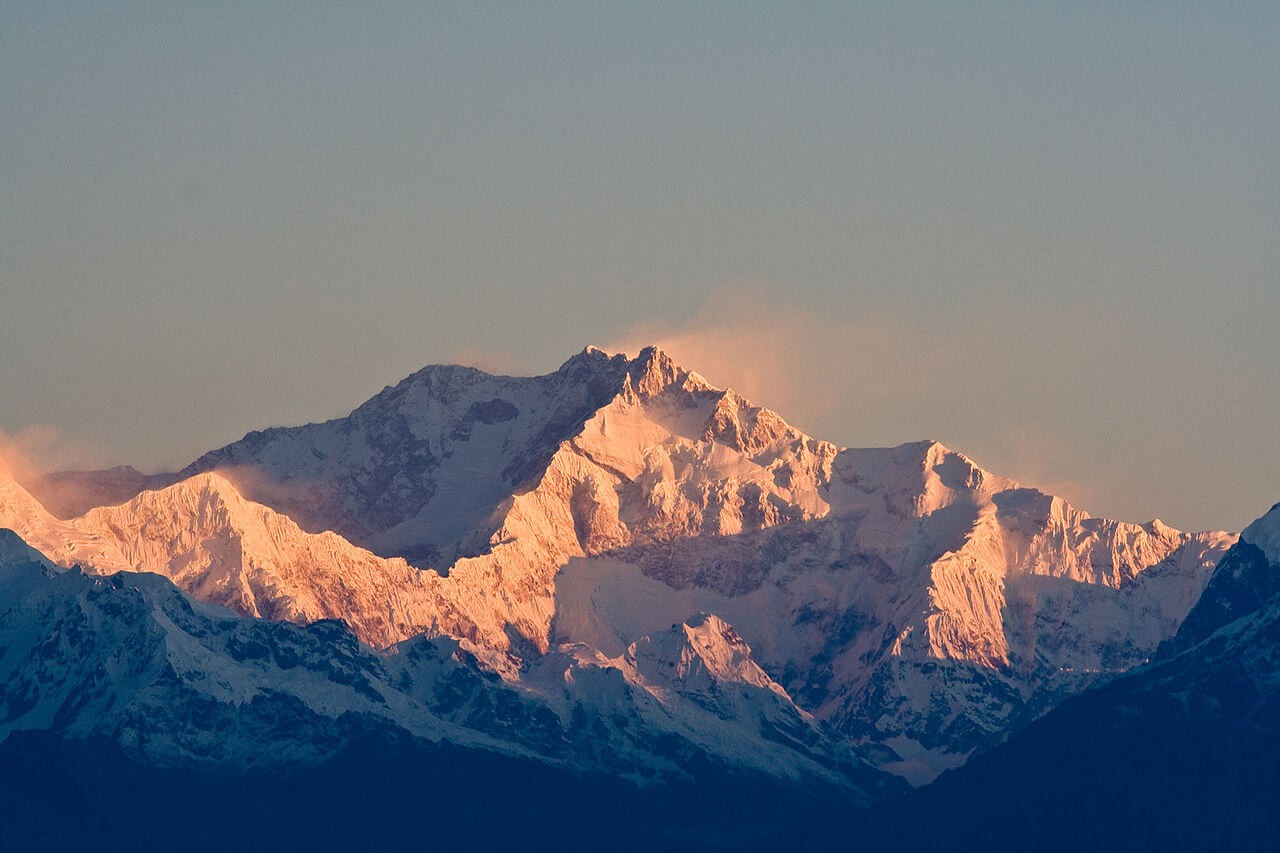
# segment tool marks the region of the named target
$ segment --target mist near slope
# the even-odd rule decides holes
[[[177,479],[170,473],[145,474],[126,464],[108,468],[105,455],[81,442],[67,438],[59,428],[47,426],[33,426],[11,434],[0,431],[0,474],[12,478],[56,518],[69,521],[96,507],[123,504],[144,490],[163,488]]]
[[[49,471],[77,469],[83,470],[104,465],[104,455],[81,440],[69,438],[61,429],[55,426],[36,424],[11,432],[0,430],[0,468],[6,469],[13,478],[23,485]]]

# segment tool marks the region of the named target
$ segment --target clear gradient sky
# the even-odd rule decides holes
[[[1238,530],[1280,496],[1280,3],[751,4],[0,3],[0,430],[37,462],[175,467],[252,429],[335,417],[424,364],[460,360],[509,372],[547,372],[588,343],[622,348],[657,340],[714,382],[732,385],[821,438],[860,447],[935,437],[994,471],[1061,494],[1100,515]]]

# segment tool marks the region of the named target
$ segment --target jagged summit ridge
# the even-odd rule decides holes
[[[345,417],[320,424],[264,430],[201,457],[178,474],[180,479],[205,470],[221,470],[251,498],[285,512],[308,531],[333,530],[383,556],[402,556],[419,565],[445,569],[457,557],[481,551],[498,524],[495,514],[505,499],[536,482],[561,442],[571,437],[598,410],[630,387],[643,396],[661,392],[674,376],[685,376],[662,351],[648,347],[635,360],[589,348],[565,362],[555,373],[533,377],[494,376],[475,368],[444,365],[427,367],[386,389]]]

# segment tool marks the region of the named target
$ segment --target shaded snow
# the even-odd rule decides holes
[[[1268,561],[1273,564],[1280,566],[1280,504],[1277,504],[1266,514],[1252,523],[1241,533],[1240,538],[1262,550]]]

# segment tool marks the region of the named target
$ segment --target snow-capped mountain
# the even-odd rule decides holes
[[[0,562],[0,678],[5,686],[0,707],[0,736],[21,729],[50,729],[73,737],[106,734],[155,762],[209,761],[232,767],[264,763],[281,764],[320,757],[341,739],[339,720],[345,714],[391,716],[406,701],[380,685],[374,660],[337,622],[319,622],[306,627],[234,616],[231,612],[189,600],[167,581],[152,574],[117,573],[105,578],[50,567],[47,563],[11,558]],[[418,735],[475,744],[480,738],[423,714],[412,731]]]
[[[1060,501],[990,475],[938,444],[927,442],[893,449],[839,451],[808,496],[826,504],[825,514],[805,520],[799,502],[785,508],[799,519],[740,534],[638,543],[568,564],[557,580],[556,635],[609,648],[683,611],[702,610],[720,614],[749,637],[762,665],[806,708],[861,743],[885,746],[884,765],[920,782],[1083,687],[1142,663],[1177,628],[1231,537],[1220,534],[1185,535],[1156,522],[1142,526],[1090,518]]]
[[[550,375],[530,378],[493,376],[473,368],[451,365],[429,366],[383,391],[345,417],[324,423],[254,432],[232,444],[202,456],[175,476],[180,480],[207,471],[221,471],[251,499],[272,506],[312,533],[331,529],[352,542],[384,556],[402,556],[419,565],[445,567],[459,554],[482,547],[495,526],[492,517],[502,503],[541,475],[559,443],[616,394],[629,364],[591,349]]]
[[[469,368],[427,367],[335,422],[261,432],[200,458],[170,486],[62,523],[27,507],[27,535],[55,544],[79,536],[101,544],[101,561],[90,550],[45,552],[65,566],[77,561],[104,573],[123,567],[163,573],[192,594],[250,615],[299,621],[342,617],[365,643],[380,647],[421,634],[448,636],[512,683],[536,682],[549,666],[559,680],[612,679],[634,694],[732,716],[733,702],[710,686],[731,675],[782,729],[814,725],[874,752],[879,764],[919,783],[1076,693],[1141,664],[1177,630],[1233,537],[1092,518],[1062,501],[984,471],[967,458],[932,441],[879,449],[846,449],[815,439],[649,347],[633,360],[589,348],[546,377],[494,377]],[[695,650],[711,635],[728,644],[709,659]]]

